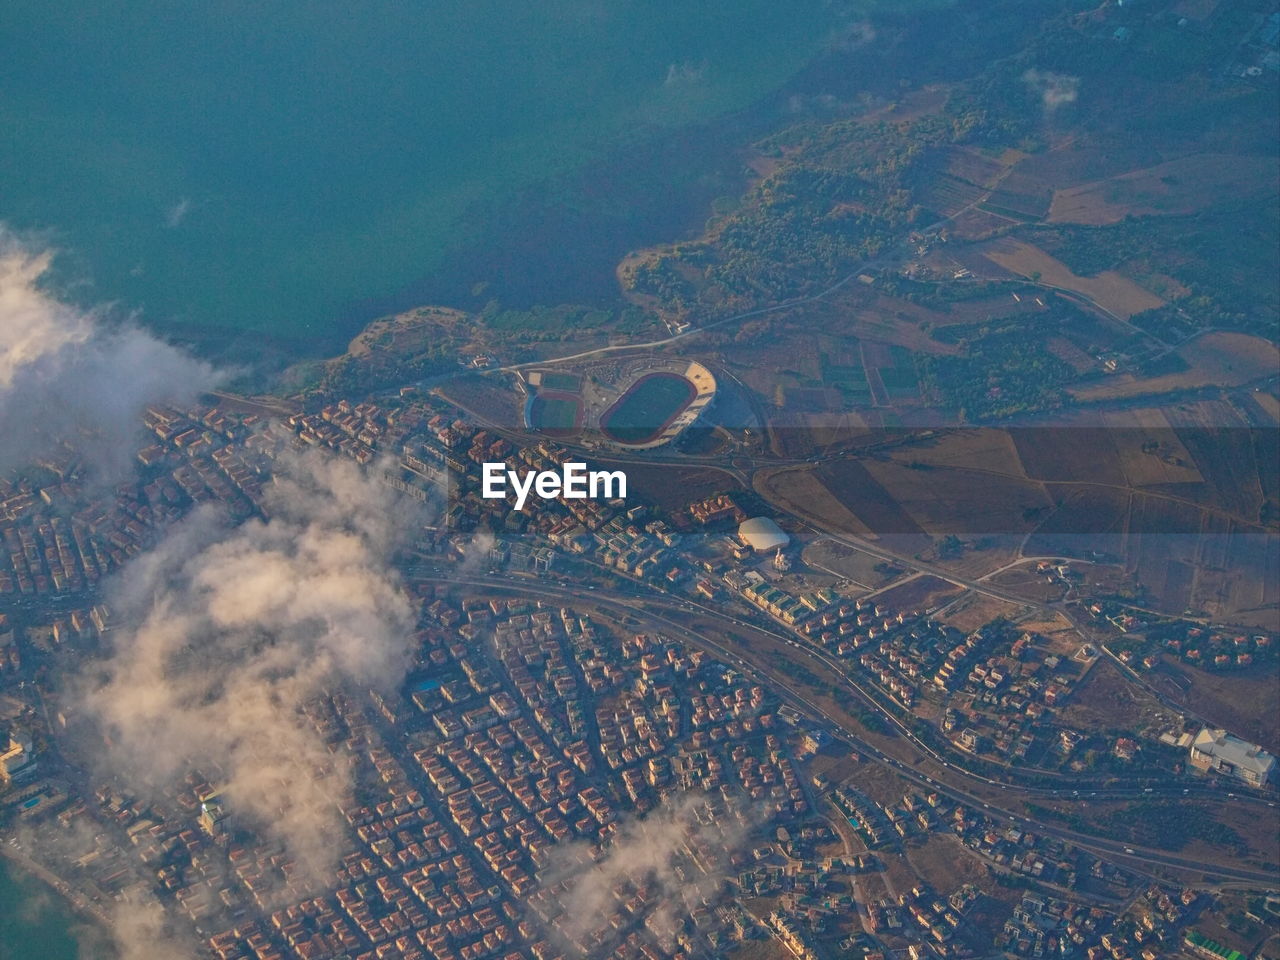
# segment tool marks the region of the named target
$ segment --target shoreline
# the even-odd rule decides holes
[[[614,143],[566,168],[543,176],[503,198],[477,201],[461,213],[460,224],[482,225],[472,231],[460,229],[439,262],[403,285],[335,306],[323,318],[275,331],[261,327],[178,323],[157,323],[151,329],[211,360],[249,365],[269,354],[268,363],[282,368],[341,355],[351,340],[375,320],[427,306],[443,306],[477,313],[491,298],[514,310],[573,303],[602,308],[627,303],[617,280],[616,267],[630,252],[690,239],[700,235],[718,197],[738,197],[752,178],[745,158],[756,141],[796,118],[788,114],[787,102],[850,55],[836,50],[823,50],[774,90],[736,110],[670,129],[654,129]]]
[[[24,852],[15,848],[7,840],[0,844],[0,856],[24,875],[32,877],[58,896],[68,908],[82,919],[99,927],[106,933],[112,933],[115,928],[113,921],[103,908],[97,905],[47,867],[32,858]]]

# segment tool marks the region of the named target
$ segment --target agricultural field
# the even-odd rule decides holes
[[[1135,314],[1162,306],[1166,302],[1116,271],[1104,271],[1094,276],[1080,276],[1072,272],[1066,265],[1038,247],[1010,236],[985,242],[978,247],[983,257],[998,268],[1016,276],[1033,279],[1039,283],[1084,295],[1114,316],[1127,319]]]
[[[997,189],[992,192],[989,198],[980,204],[980,210],[1019,221],[1034,221],[1042,219],[1049,213],[1053,196],[1052,191],[1036,178],[1028,176],[1014,168],[1013,172],[1003,180]]]
[[[1149,378],[1127,373],[1069,388],[1072,395],[1081,402],[1096,402],[1198,389],[1208,386],[1233,387],[1274,375],[1280,364],[1280,349],[1262,338],[1241,333],[1217,331],[1203,334],[1176,351],[1180,369]]]
[[[930,171],[925,188],[918,198],[930,209],[944,216],[952,216],[976,205],[985,195],[988,190],[996,186],[1012,165],[1024,155],[1014,150],[997,151],[955,146],[939,151],[934,163],[937,172]]]
[[[864,365],[869,388],[878,403],[885,406],[892,406],[917,400],[919,396],[919,384],[911,352],[902,346],[887,344],[863,343]]]
[[[1271,425],[1280,425],[1280,398],[1271,393],[1259,391],[1255,393],[1249,398],[1249,402],[1256,407],[1262,416],[1262,421]]]
[[[1037,482],[978,467],[925,467],[918,463],[867,461],[866,471],[882,489],[891,490],[894,500],[918,528],[935,535],[1000,534],[1027,532],[1034,527],[1034,518],[1051,509],[1054,503]]]
[[[1217,408],[1189,405],[1179,409],[1137,408],[1109,413],[1103,426],[951,430],[866,455],[760,473],[756,489],[767,499],[830,529],[864,536],[913,542],[928,536],[948,542],[904,547],[965,576],[981,576],[1022,555],[1079,559],[1086,574],[1098,560],[1119,564],[1120,578],[1087,586],[1086,593],[1121,592],[1139,606],[1178,616],[1187,611],[1260,627],[1275,621],[1280,597],[1280,564],[1266,549],[1275,541],[1257,522],[1264,502],[1275,499],[1276,469],[1263,464],[1270,448],[1254,446],[1256,431],[1204,429],[1198,425]],[[1063,584],[1048,584],[1025,565],[998,574],[993,581],[1032,599],[1053,600],[1063,596]]]
[[[801,338],[798,343],[817,341],[831,350],[852,339],[875,342],[904,348],[912,352],[937,353],[954,353],[954,347],[939,342],[928,332],[933,328],[951,322],[960,322],[971,317],[980,319],[992,311],[979,304],[970,305],[970,301],[948,302],[926,302],[897,295],[860,289],[855,291],[841,291],[830,298],[800,306],[787,313],[773,328],[780,334]],[[1017,306],[1010,297],[1010,302],[996,308],[998,313],[1015,310]],[[1003,304],[1003,297],[989,298]]]
[[[1084,184],[1054,191],[1047,221],[1094,225],[1112,224],[1131,216],[1184,215],[1215,207],[1225,202],[1256,194],[1273,195],[1280,177],[1280,162],[1273,156],[1203,153],[1189,156]]]
[[[1056,193],[1062,190],[1074,188],[1158,164],[1165,158],[1157,147],[1147,141],[1134,138],[1110,139],[1104,144],[1089,138],[1081,138],[1059,148],[1025,156],[1018,163],[1017,170],[1021,178]]]
[[[821,353],[821,378],[824,386],[836,390],[840,395],[841,401],[852,406],[866,406],[872,402],[872,392],[866,373],[858,342],[854,341],[848,348],[837,351],[834,355]]]
[[[1224,399],[1185,402],[1164,410],[1205,480],[1204,498],[1234,512],[1248,521],[1262,522],[1267,503],[1280,497],[1280,439],[1273,429],[1245,428],[1238,418],[1237,409]],[[1196,496],[1196,491],[1190,491],[1187,496]]]
[[[813,471],[814,476],[836,501],[857,518],[865,529],[878,533],[902,533],[913,534],[925,532],[887,489],[875,477],[863,462],[851,459],[844,459],[822,464]]]
[[[892,450],[889,455],[892,461],[916,468],[937,468],[974,469],[1017,477],[1025,475],[1013,437],[1014,431],[991,428],[969,428],[942,432]]]
[[[1203,540],[1199,574],[1193,586],[1191,605],[1193,609],[1241,625],[1272,631],[1280,631],[1280,550],[1274,533],[1263,534],[1247,530],[1232,530],[1231,534],[1214,536]]]
[[[1133,487],[1149,487],[1170,484],[1202,484],[1204,479],[1197,466],[1196,461],[1161,410],[1154,408],[1109,411],[1104,413],[1103,418],[1127,484]]]
[[[1110,485],[1123,485],[1124,475],[1108,430],[1065,425],[1059,427],[1011,429],[1009,433],[1015,446],[1019,460],[1028,477],[1047,481],[1066,482],[1076,481]]]
[[[811,467],[788,467],[757,472],[754,481],[755,490],[767,501],[786,511],[811,520],[823,527],[839,532],[860,535],[874,535],[873,531],[849,509],[839,496],[833,493]],[[798,431],[787,431],[793,438]]]

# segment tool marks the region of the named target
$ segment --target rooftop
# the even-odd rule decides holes
[[[788,545],[790,537],[771,519],[766,517],[756,517],[744,521],[738,528],[738,538],[757,552],[768,552]]]
[[[1275,765],[1275,758],[1261,747],[1228,734],[1225,730],[1205,727],[1200,730],[1192,744],[1193,750],[1240,770],[1254,774],[1259,781],[1264,781],[1269,778]]]

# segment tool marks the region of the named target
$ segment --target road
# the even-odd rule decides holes
[[[889,754],[846,729],[845,723],[811,700],[796,683],[769,666],[748,647],[730,648],[696,628],[686,603],[676,600],[666,601],[675,609],[654,610],[664,605],[651,598],[630,598],[560,586],[542,579],[519,582],[514,577],[432,575],[432,581],[524,595],[534,599],[560,601],[572,606],[605,608],[647,620],[653,628],[685,639],[776,691],[784,702],[807,716],[823,721],[842,742],[925,790],[932,790],[1009,824],[1067,841],[1079,848],[1104,857],[1138,874],[1160,878],[1166,870],[1177,870],[1216,882],[1275,885],[1279,879],[1274,873],[1240,867],[1213,865],[1160,850],[1094,836],[1034,819],[1008,807],[1008,801],[1026,797],[1044,798],[1045,788],[1028,790],[979,778],[946,761],[948,783],[929,775],[916,765]],[[1091,791],[1088,796],[1103,799],[1182,796],[1191,788],[1163,787],[1140,791]],[[954,785],[954,780],[974,780],[1005,791],[1003,803],[993,803],[988,792],[978,794]],[[697,615],[713,617],[738,629],[760,629],[736,618],[698,606]],[[1264,798],[1240,797],[1243,802],[1266,804]]]
[[[208,396],[215,398],[222,407],[267,417],[283,419],[301,412],[301,406],[296,402],[271,396],[249,397],[224,391],[209,391]]]
[[[905,236],[878,256],[861,262],[849,272],[819,292],[789,299],[772,305],[756,308],[706,323],[667,337],[639,343],[619,344],[591,349],[559,357],[517,363],[495,368],[488,372],[510,373],[525,369],[547,366],[630,350],[648,350],[670,345],[722,326],[819,301],[849,284],[861,274],[874,272],[901,261],[910,242]],[[1002,171],[983,194],[961,209],[926,226],[913,229],[912,233],[925,235],[939,231],[949,223],[988,200],[1014,168],[1011,166]]]
[[[65,882],[52,871],[30,857],[17,844],[16,840],[11,839],[0,844],[0,854],[19,866],[23,870],[35,876],[54,890],[81,913],[97,921],[106,929],[113,929],[113,919],[101,906],[93,902],[76,888]]]

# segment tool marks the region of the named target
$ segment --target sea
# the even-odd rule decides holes
[[[777,90],[836,40],[849,23],[849,0],[271,0],[126,0],[111,5],[85,0],[5,0],[0,43],[0,221],[33,243],[58,248],[56,283],[69,298],[135,312],[151,327],[189,334],[243,331],[284,341],[327,343],[375,304],[391,304],[449,261],[513,223],[501,215],[507,202],[603,157],[644,151],[656,140],[747,108]],[[556,197],[558,211],[583,198]],[[608,206],[608,196],[583,201]]]
[[[25,873],[5,859],[0,858],[0,960],[108,960],[113,954],[107,949],[105,932],[79,917],[62,898],[36,878]]]
[[[615,247],[633,236],[633,211],[670,211],[680,195],[705,209],[722,184],[698,165],[720,145],[706,124],[745,110],[776,92],[842,35],[852,5],[823,0],[186,0],[61,0],[5,0],[0,43],[0,225],[32,246],[58,250],[52,283],[64,299],[137,317],[143,325],[202,346],[232,340],[280,344],[298,354],[337,350],[368,318],[440,295],[552,302],[595,294],[612,283],[609,245],[587,238],[594,211],[605,210]],[[74,958],[88,929],[44,885],[0,860],[0,960]],[[610,171],[602,180],[580,173],[600,162]]]

